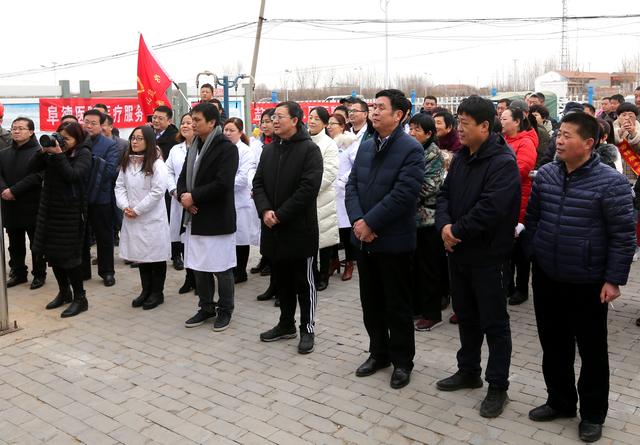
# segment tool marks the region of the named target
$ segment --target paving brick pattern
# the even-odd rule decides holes
[[[510,309],[514,348],[511,370],[510,403],[501,418],[486,420],[477,414],[485,389],[448,393],[436,391],[435,381],[456,370],[455,354],[458,344],[457,328],[446,322],[432,332],[416,333],[416,358],[411,384],[400,391],[389,388],[390,368],[367,378],[356,378],[353,371],[367,356],[367,337],[362,324],[356,274],[351,282],[342,282],[334,275],[327,290],[319,294],[315,352],[305,356],[297,354],[297,339],[261,344],[257,334],[275,325],[279,312],[271,302],[257,302],[254,297],[265,289],[269,279],[252,275],[248,282],[236,286],[236,307],[229,330],[213,333],[211,324],[187,330],[182,323],[196,311],[196,296],[176,294],[184,275],[169,268],[164,304],[151,312],[132,308],[130,302],[139,292],[138,272],[118,262],[115,287],[105,288],[97,278],[87,283],[90,311],[71,319],[59,319],[59,310],[46,311],[42,308],[57,292],[52,272],[44,288],[32,292],[25,284],[9,290],[11,320],[17,320],[23,330],[0,338],[0,445],[7,444],[308,444],[559,444],[578,443],[576,419],[536,424],[527,419],[527,411],[545,401],[546,392],[540,369],[541,357],[531,301]],[[638,265],[634,265],[630,282],[610,313],[611,394],[609,415],[601,444],[640,444],[640,330],[633,323],[640,314]],[[249,263],[255,264],[255,251]]]

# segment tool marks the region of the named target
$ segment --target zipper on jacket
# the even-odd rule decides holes
[[[571,177],[570,175],[565,175],[563,183],[563,190],[560,203],[557,220],[556,219],[555,235],[553,256],[554,270],[555,271],[559,270],[558,269],[557,253],[558,239],[559,235],[558,234],[560,225],[560,221],[563,213],[564,204],[566,196],[567,190]]]

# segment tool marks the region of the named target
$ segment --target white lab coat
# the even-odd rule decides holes
[[[237,145],[239,157],[238,169],[235,177],[234,192],[236,215],[236,223],[237,227],[236,236],[236,245],[242,246],[247,245],[257,245],[259,241],[255,227],[259,227],[259,221],[251,195],[251,185],[249,178],[255,175],[256,165],[254,154],[249,146],[242,141],[238,141]],[[257,220],[257,225],[254,220]]]
[[[248,178],[248,187],[252,195],[252,183],[259,163],[263,148],[263,141],[258,138],[252,138],[250,142],[250,148],[253,155],[255,164],[254,168],[249,171]],[[261,221],[252,198],[252,211],[256,218],[250,220],[251,224],[250,230],[252,235],[251,238],[251,245],[260,247]]]
[[[177,187],[177,182],[185,161],[187,150],[186,141],[176,145],[170,150],[169,155],[165,163],[167,168],[168,174],[167,191],[171,194]],[[183,213],[183,208],[177,198],[172,196],[170,207],[170,238],[171,242],[180,242],[181,238],[180,234],[182,217]]]
[[[345,228],[351,227],[345,204],[345,189],[360,143],[360,139],[354,134],[350,132],[346,132],[337,136],[334,140],[338,146],[339,154],[339,165],[338,172],[335,184],[336,203],[338,222],[338,228]]]
[[[323,160],[323,172],[321,184],[317,199],[317,209],[319,233],[319,248],[333,246],[339,243],[338,220],[336,206],[336,196],[334,186],[338,172],[338,149],[336,143],[323,131],[315,135],[311,136],[312,141],[319,147]]]
[[[163,161],[160,157],[153,164],[153,175],[146,175],[141,169],[141,164],[130,162],[125,172],[121,168],[114,188],[117,206],[121,209],[132,208],[138,216],[134,219],[124,216],[120,235],[120,257],[126,260],[143,263],[165,261],[170,258],[171,252],[169,228],[164,197],[168,176],[167,169]]]

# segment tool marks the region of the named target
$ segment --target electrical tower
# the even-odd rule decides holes
[[[569,59],[567,37],[567,30],[568,0],[563,0],[562,3],[563,10],[562,13],[562,21],[561,44],[561,50],[560,65],[562,70],[569,70]]]

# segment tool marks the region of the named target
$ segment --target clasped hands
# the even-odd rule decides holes
[[[183,207],[184,208],[190,213],[194,215],[198,212],[198,208],[194,205],[194,202],[191,193],[185,192],[187,193],[182,193],[180,196],[180,202]]]
[[[275,211],[271,210],[265,210],[263,213],[263,223],[270,229],[280,222],[275,213]]]
[[[15,196],[14,195],[9,187],[7,187],[7,188],[3,190],[0,196],[3,200],[11,201],[15,200]]]
[[[126,207],[123,211],[125,216],[132,219],[136,218],[138,216],[136,212],[131,208],[130,207]]]
[[[364,220],[365,219],[359,219],[354,223],[353,227],[353,231],[356,238],[362,242],[366,242],[369,243],[373,241],[377,236]]]
[[[444,243],[445,250],[448,252],[453,252],[453,248],[462,241],[455,237],[452,232],[452,224],[447,224],[442,228],[441,235],[442,239]]]

